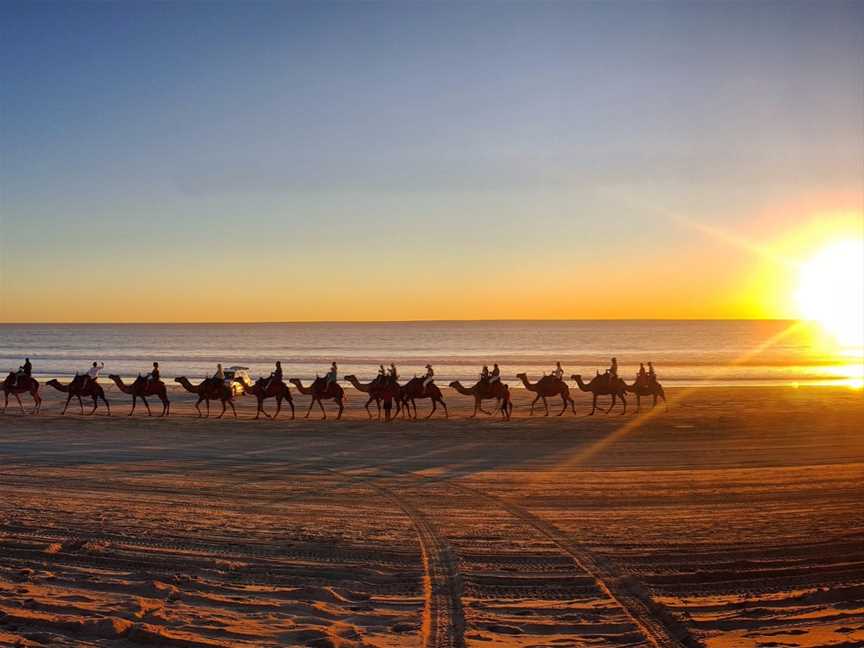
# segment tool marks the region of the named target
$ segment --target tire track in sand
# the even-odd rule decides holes
[[[453,486],[494,502],[512,515],[540,532],[572,558],[578,567],[595,579],[597,587],[619,606],[650,643],[657,648],[698,648],[703,645],[691,635],[686,628],[667,611],[651,600],[650,595],[635,579],[617,576],[594,558],[589,551],[570,540],[567,534],[542,518],[516,504],[474,488],[448,481]]]
[[[465,621],[461,602],[462,584],[457,560],[451,546],[437,531],[428,518],[394,490],[383,486],[379,481],[332,469],[324,469],[338,475],[362,479],[366,484],[393,500],[411,520],[418,534],[424,571],[424,610],[421,634],[423,648],[464,648]]]

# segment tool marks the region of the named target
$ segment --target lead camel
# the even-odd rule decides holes
[[[565,382],[553,376],[545,376],[535,383],[530,383],[526,373],[518,373],[517,376],[522,382],[526,390],[533,392],[537,395],[532,402],[530,408],[530,414],[533,415],[535,405],[538,400],[542,400],[545,410],[545,416],[549,416],[549,407],[546,399],[549,397],[561,396],[563,405],[561,412],[557,416],[563,415],[566,411],[569,404],[574,414],[576,413],[575,408],[575,403],[570,394],[569,388]]]
[[[103,401],[106,407],[108,416],[110,416],[110,406],[105,396],[102,386],[95,380],[88,380],[86,375],[76,375],[68,385],[64,385],[55,379],[50,380],[46,384],[64,393],[68,394],[66,403],[61,414],[65,416],[69,403],[74,396],[78,399],[81,410],[81,414],[84,414],[82,397],[91,397],[93,401],[93,409],[89,412],[89,416],[96,412],[99,398]]]
[[[5,413],[8,406],[8,398],[10,393],[14,396],[18,402],[21,409],[22,413],[26,413],[19,395],[25,393],[29,393],[34,401],[34,408],[32,414],[38,414],[41,407],[42,399],[39,393],[40,386],[38,381],[30,376],[24,375],[18,375],[14,372],[11,372],[0,386],[4,393],[4,402],[3,413]]]
[[[211,400],[219,400],[222,405],[222,412],[215,418],[222,418],[226,411],[226,403],[230,406],[236,419],[237,415],[233,400],[233,393],[231,388],[224,384],[223,380],[211,378],[203,380],[199,385],[192,385],[186,377],[181,376],[174,379],[190,393],[197,394],[199,398],[195,404],[199,417],[203,416],[199,406],[202,401],[206,401],[207,413],[208,418],[210,413],[210,406],[209,404]]]
[[[581,375],[574,375],[570,378],[576,382],[580,390],[586,392],[591,392],[593,395],[592,410],[589,415],[593,415],[597,408],[597,397],[601,395],[612,395],[612,402],[609,408],[606,412],[608,414],[614,407],[618,398],[620,398],[623,404],[622,416],[626,411],[626,400],[625,396],[626,386],[622,379],[606,374],[595,376],[589,383],[585,384],[582,379]]]
[[[142,400],[146,409],[148,416],[153,416],[146,398],[148,396],[155,396],[159,398],[162,403],[163,408],[160,416],[167,416],[170,412],[170,402],[167,397],[167,389],[165,385],[161,380],[151,381],[139,375],[133,383],[127,385],[118,375],[111,374],[108,378],[114,381],[120,391],[133,397],[133,401],[131,410],[128,415],[132,416],[135,410],[138,397]]]
[[[343,388],[335,382],[328,384],[325,378],[318,377],[309,387],[305,387],[300,379],[292,378],[289,382],[295,385],[301,394],[312,396],[312,400],[304,418],[308,418],[313,406],[317,402],[321,408],[322,414],[322,419],[328,418],[322,402],[324,400],[334,400],[337,404],[339,408],[336,418],[340,419],[344,409],[345,394]]]
[[[474,398],[474,412],[469,418],[475,417],[479,411],[490,416],[493,413],[482,409],[482,401],[487,400],[494,399],[500,403],[502,399],[506,396],[506,388],[500,381],[492,382],[482,380],[471,387],[465,387],[458,381],[451,382],[449,386],[462,395],[470,396]]]

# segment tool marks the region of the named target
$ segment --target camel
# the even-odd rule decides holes
[[[84,414],[82,396],[88,396],[93,398],[93,408],[89,414],[92,415],[97,408],[99,398],[101,398],[107,409],[107,415],[110,416],[110,406],[105,396],[103,389],[96,380],[88,380],[86,375],[80,375],[76,374],[72,381],[67,385],[63,385],[55,379],[50,380],[46,384],[68,395],[66,402],[61,415],[65,415],[69,404],[73,397],[77,397],[81,410],[81,414]]]
[[[581,375],[574,375],[570,378],[575,381],[581,391],[590,392],[593,394],[592,410],[589,415],[593,415],[597,408],[597,397],[600,395],[612,395],[612,402],[609,408],[606,412],[608,414],[614,407],[616,403],[616,399],[620,398],[623,404],[622,416],[626,411],[626,401],[625,394],[626,386],[623,380],[619,378],[615,378],[613,383],[611,376],[605,375],[596,375],[587,385],[583,381]]]
[[[532,402],[530,408],[530,413],[533,417],[534,407],[538,400],[542,400],[545,410],[545,416],[549,416],[549,409],[547,401],[547,397],[558,396],[562,398],[563,407],[558,416],[563,415],[567,409],[568,403],[571,407],[574,414],[576,413],[575,408],[575,403],[570,394],[569,388],[563,380],[559,380],[553,376],[545,376],[533,384],[529,382],[526,373],[520,373],[516,375],[522,382],[526,390],[533,392],[537,395]]]
[[[135,410],[138,397],[144,403],[148,416],[153,416],[146,398],[148,396],[155,396],[159,398],[163,405],[163,409],[160,416],[167,416],[170,412],[170,403],[167,397],[167,390],[165,385],[161,380],[153,381],[149,381],[145,378],[139,375],[134,382],[128,385],[117,375],[111,374],[108,379],[113,380],[122,393],[132,395],[133,399],[132,408],[128,416],[132,416]]]
[[[326,385],[326,378],[316,377],[315,381],[308,387],[304,387],[300,379],[293,378],[288,381],[295,385],[300,393],[312,396],[312,400],[304,418],[308,418],[312,408],[317,401],[322,411],[322,419],[327,419],[326,412],[323,406],[322,400],[328,400],[332,399],[337,403],[339,408],[337,416],[337,420],[341,419],[344,408],[345,395],[342,387],[336,383]]]
[[[657,404],[658,396],[663,402],[668,412],[668,404],[666,399],[664,390],[661,384],[655,380],[652,382],[640,382],[637,376],[637,380],[631,385],[625,385],[626,391],[636,394],[637,404],[637,413],[640,409],[641,405],[641,397],[653,396],[652,410]]]
[[[453,382],[448,385],[462,395],[470,396],[474,398],[474,412],[469,418],[475,417],[478,411],[488,415],[493,414],[482,408],[482,400],[496,399],[499,403],[505,396],[506,387],[499,381],[492,383],[482,380],[477,383],[469,388],[464,387],[458,380]]]
[[[208,418],[210,414],[210,409],[209,404],[210,400],[219,400],[222,405],[222,412],[215,418],[222,418],[226,411],[226,402],[230,405],[235,418],[237,418],[237,413],[233,401],[233,391],[220,380],[211,378],[205,379],[198,385],[192,385],[186,377],[181,376],[174,379],[176,382],[182,385],[188,392],[197,394],[199,398],[195,404],[199,417],[203,417],[199,406],[202,401],[206,401],[207,413]]]
[[[432,400],[432,410],[427,414],[425,418],[430,418],[437,409],[437,405],[440,404],[444,410],[445,418],[449,418],[449,414],[440,389],[434,382],[429,384],[424,390],[423,383],[425,379],[421,377],[415,377],[410,380],[402,387],[400,396],[405,410],[410,414],[409,402],[413,409],[413,418],[417,418],[416,404],[415,399],[428,398]]]
[[[25,393],[29,393],[34,401],[34,409],[32,414],[37,415],[41,407],[42,399],[39,393],[40,385],[38,381],[30,376],[24,375],[18,376],[15,372],[11,372],[0,386],[4,393],[4,402],[3,413],[5,413],[8,406],[8,397],[10,393],[14,395],[19,404],[22,413],[26,413],[23,407],[19,394]]]
[[[396,415],[400,414],[401,408],[400,402],[401,398],[401,389],[399,385],[392,385],[377,379],[366,384],[360,383],[355,375],[347,375],[343,378],[348,382],[356,389],[361,392],[370,395],[364,406],[370,419],[373,417],[368,406],[375,400],[378,411],[378,417],[379,421],[381,417],[381,401],[390,398],[395,400],[397,409]]]
[[[282,380],[277,381],[266,378],[260,378],[251,387],[242,382],[244,393],[257,397],[257,410],[255,418],[257,420],[261,414],[268,418],[277,418],[281,410],[283,400],[287,401],[291,409],[291,419],[295,419],[295,409],[290,389]],[[264,410],[263,403],[268,398],[275,398],[277,403],[277,408],[275,413],[272,417]]]

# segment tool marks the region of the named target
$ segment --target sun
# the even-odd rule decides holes
[[[815,321],[840,344],[847,347],[861,347],[864,343],[864,239],[849,238],[828,244],[800,266],[798,287],[795,297],[802,319]]]

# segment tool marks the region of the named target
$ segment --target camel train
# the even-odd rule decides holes
[[[221,403],[221,411],[215,418],[222,418],[229,409],[236,419],[235,396],[248,395],[257,399],[256,417],[277,418],[286,402],[294,420],[295,410],[291,389],[282,379],[281,366],[277,366],[277,372],[253,382],[242,367],[233,367],[223,373],[220,365],[218,375],[194,384],[182,375],[174,379],[184,390],[198,396],[194,406],[199,417],[210,417],[210,401]],[[370,419],[374,417],[369,405],[375,402],[379,421],[384,408],[386,422],[395,418],[418,419],[417,400],[429,400],[432,408],[424,417],[429,418],[441,408],[445,418],[450,416],[441,391],[432,379],[431,366],[426,377],[415,377],[401,385],[393,365],[391,374],[385,375],[383,367],[374,380],[364,384],[354,375],[345,375],[343,379],[367,397],[364,407]],[[610,414],[620,399],[622,416],[627,410],[627,392],[636,395],[638,413],[642,397],[652,397],[652,408],[660,401],[666,403],[665,393],[652,370],[648,374],[642,367],[634,384],[629,384],[617,376],[617,362],[613,372],[599,373],[586,383],[578,373],[571,376],[580,391],[592,394],[591,416],[598,410],[598,397],[611,395],[611,403],[605,413]],[[495,413],[484,408],[484,401],[495,401],[495,410],[508,420],[513,407],[508,386],[500,381],[497,366],[492,376],[484,369],[481,379],[472,386],[465,386],[459,381],[450,382],[449,387],[459,394],[473,398],[474,407],[470,419],[481,413],[491,415]],[[529,415],[533,416],[538,403],[542,404],[545,416],[550,416],[548,398],[560,398],[562,407],[556,416],[561,416],[569,409],[576,415],[575,402],[559,364],[555,372],[532,383],[526,373],[515,374],[527,391],[535,395],[529,407]],[[324,420],[328,417],[323,401],[333,401],[337,409],[335,419],[340,419],[345,409],[346,393],[335,380],[335,362],[329,375],[317,378],[307,386],[298,377],[287,380],[301,394],[312,397],[304,417],[308,419],[317,402]],[[140,398],[149,417],[153,415],[147,398],[157,397],[162,404],[161,417],[171,414],[167,387],[158,377],[140,376],[127,385],[119,375],[111,374],[110,378],[121,392],[132,397],[132,408],[127,415],[133,416]],[[81,414],[85,413],[83,399],[92,399],[92,407],[87,414],[94,415],[101,401],[110,417],[110,405],[98,380],[96,375],[77,375],[67,385],[52,379],[45,384],[68,395],[61,414],[65,414],[73,398],[78,401]],[[15,397],[22,412],[26,413],[19,395],[28,393],[34,401],[33,415],[39,413],[42,401],[39,382],[29,374],[29,367],[27,371],[11,372],[2,383],[5,414],[10,394]],[[276,411],[271,415],[264,408],[267,399],[276,400]],[[391,408],[395,405],[396,413],[391,416]]]

